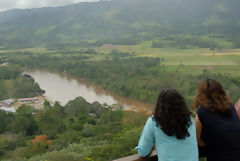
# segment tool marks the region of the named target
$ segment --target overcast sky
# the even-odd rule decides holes
[[[58,6],[70,4],[75,3],[87,1],[97,1],[95,0],[0,0],[0,11],[16,8],[24,9],[29,8],[36,8],[52,6]]]

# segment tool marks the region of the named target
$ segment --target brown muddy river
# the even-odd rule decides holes
[[[148,111],[150,113],[153,108],[153,104],[146,103],[125,97],[119,96],[113,93],[91,83],[80,78],[73,77],[66,74],[58,73],[53,73],[46,71],[42,71],[36,70],[38,71],[25,71],[24,73],[31,75],[39,85],[41,89],[45,90],[46,93],[44,94],[46,98],[54,102],[59,101],[61,105],[65,105],[69,101],[74,99],[80,96],[87,100],[87,101],[91,103],[97,101],[102,104],[107,103],[108,105],[117,104],[121,104],[125,110],[131,110],[144,112]]]

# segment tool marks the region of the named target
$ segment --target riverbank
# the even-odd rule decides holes
[[[121,96],[154,104],[160,91],[165,88],[169,87],[177,89],[184,97],[190,109],[192,107],[192,103],[198,86],[201,80],[209,78],[215,79],[220,81],[233,101],[235,101],[240,97],[240,93],[236,92],[240,89],[239,82],[239,76],[235,74],[239,66],[240,65],[217,65],[213,63],[212,65],[201,65],[198,63],[195,65],[187,65],[181,61],[190,57],[192,57],[191,62],[196,59],[200,61],[203,64],[205,63],[201,52],[197,53],[189,53],[177,55],[177,53],[174,54],[174,58],[179,62],[179,65],[167,65],[167,60],[170,59],[170,55],[165,59],[164,55],[159,54],[159,57],[140,57],[136,54],[131,54],[126,57],[122,52],[110,52],[108,59],[95,61],[88,59],[81,59],[81,55],[66,55],[67,51],[65,51],[57,55],[49,53],[39,54],[32,53],[31,58],[23,53],[9,57],[9,61],[13,64],[16,64],[22,67],[39,70],[44,70],[67,73],[72,76],[83,78],[94,84],[114,93]],[[230,56],[225,60],[236,62],[239,58],[234,56]],[[219,55],[218,57],[214,57],[214,59],[219,59]]]
[[[47,71],[37,70],[30,71],[25,69],[24,73],[29,75],[34,78],[35,82],[39,84],[40,88],[44,90],[45,92],[44,96],[53,102],[59,101],[61,105],[65,105],[69,101],[74,99],[80,96],[87,100],[88,102],[92,103],[96,101],[102,104],[106,103],[107,105],[116,104],[121,104],[124,110],[137,111],[150,114],[154,106],[154,104],[146,103],[118,95],[112,92],[106,90],[87,81],[81,78],[75,77],[76,76],[71,76],[65,73],[56,73]]]

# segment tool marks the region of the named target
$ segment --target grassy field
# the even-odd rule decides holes
[[[240,49],[229,49],[211,50],[208,48],[195,48],[189,49],[167,48],[151,48],[152,42],[143,42],[138,45],[130,45],[132,46],[124,45],[104,45],[101,47],[96,47],[92,48],[99,54],[93,55],[89,55],[81,54],[84,56],[88,56],[90,61],[97,61],[106,59],[110,59],[114,56],[110,54],[112,50],[115,50],[128,53],[134,57],[157,57],[162,60],[160,65],[168,70],[177,70],[184,73],[193,75],[201,73],[204,69],[217,73],[235,75],[240,75]],[[0,54],[7,55],[12,53],[17,55],[21,53],[28,52],[32,54],[49,54],[54,57],[58,57],[65,56],[65,57],[78,56],[81,50],[87,50],[87,48],[71,47],[73,48],[67,48],[63,50],[49,50],[45,48],[32,48],[17,50],[0,50]]]
[[[185,49],[163,48],[151,48],[150,44],[146,43],[145,44],[141,44],[137,46],[114,46],[111,48],[105,48],[103,47],[95,49],[100,52],[105,54],[98,58],[98,60],[109,54],[106,54],[110,52],[114,49],[124,52],[135,53],[135,56],[144,57],[157,57],[163,60],[160,64],[166,68],[170,70],[178,70],[187,74],[199,74],[205,69],[209,70],[215,73],[227,74],[234,75],[240,75],[240,49],[228,49],[224,50],[224,49],[212,51],[213,50],[203,48]],[[93,60],[96,58],[92,58]]]

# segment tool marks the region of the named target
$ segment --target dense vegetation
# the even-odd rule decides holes
[[[56,103],[51,107],[48,102],[45,102],[45,108],[41,111],[37,111],[26,105],[22,105],[15,114],[7,113],[0,111],[0,134],[0,159],[6,161],[37,161],[41,160],[62,161],[68,160],[75,161],[109,161],[117,158],[135,153],[134,147],[136,146],[141,132],[142,126],[147,117],[142,114],[133,112],[123,112],[120,105],[107,106],[106,104],[102,105],[97,102],[91,103],[86,102],[83,98],[78,97],[67,104],[63,107]]]
[[[240,41],[239,0],[135,0],[103,0],[92,3],[88,2],[53,8],[44,8],[24,10],[15,9],[0,13],[0,99],[38,96],[44,93],[29,75],[22,75],[20,68],[40,69],[57,72],[63,72],[73,76],[81,77],[120,95],[151,103],[155,103],[158,93],[164,88],[169,87],[176,88],[184,95],[190,108],[198,85],[202,79],[211,78],[219,80],[223,85],[234,103],[240,96],[239,55]],[[0,160],[7,161],[63,161],[67,160],[76,161],[106,161],[135,153],[134,147],[136,146],[146,116],[138,113],[122,111],[119,105],[102,105],[97,102],[89,103],[79,97],[63,106],[56,102],[54,106],[50,106],[49,102],[44,102],[44,110],[38,111],[28,106],[23,105],[13,114],[0,111]]]
[[[17,98],[32,97],[40,95],[44,93],[44,91],[40,89],[39,85],[36,83],[34,81],[31,77],[27,77],[23,75],[21,75],[21,70],[16,66],[3,66],[1,67],[0,68],[0,100],[11,98]]]
[[[235,101],[240,97],[240,80],[239,76],[227,75],[219,73],[214,73],[206,69],[198,74],[188,74],[183,72],[185,68],[184,64],[180,64],[173,70],[164,64],[164,59],[162,58],[136,57],[130,54],[123,54],[126,58],[116,51],[114,51],[115,55],[106,60],[96,61],[81,60],[81,54],[80,57],[59,56],[55,57],[46,55],[38,55],[26,57],[20,57],[18,58],[14,57],[10,58],[10,62],[25,67],[39,69],[45,69],[58,72],[65,72],[71,75],[84,78],[94,83],[123,96],[129,97],[147,102],[155,103],[158,94],[163,88],[170,87],[178,89],[185,97],[190,107],[197,88],[201,80],[208,78],[212,78],[220,81],[227,91],[232,100]]]
[[[181,0],[146,0],[113,0],[109,1],[102,1],[91,3],[81,3],[62,7],[22,10],[17,9],[3,12],[0,13],[0,49],[13,49],[39,47],[46,47],[50,49],[58,48],[59,49],[76,46],[86,47],[93,46],[99,46],[103,44],[130,45],[138,44],[143,41],[153,41],[153,47],[166,47],[171,46],[182,48],[204,47],[219,48],[233,48],[240,47],[239,17],[240,13],[238,7],[240,3],[238,0]]]

